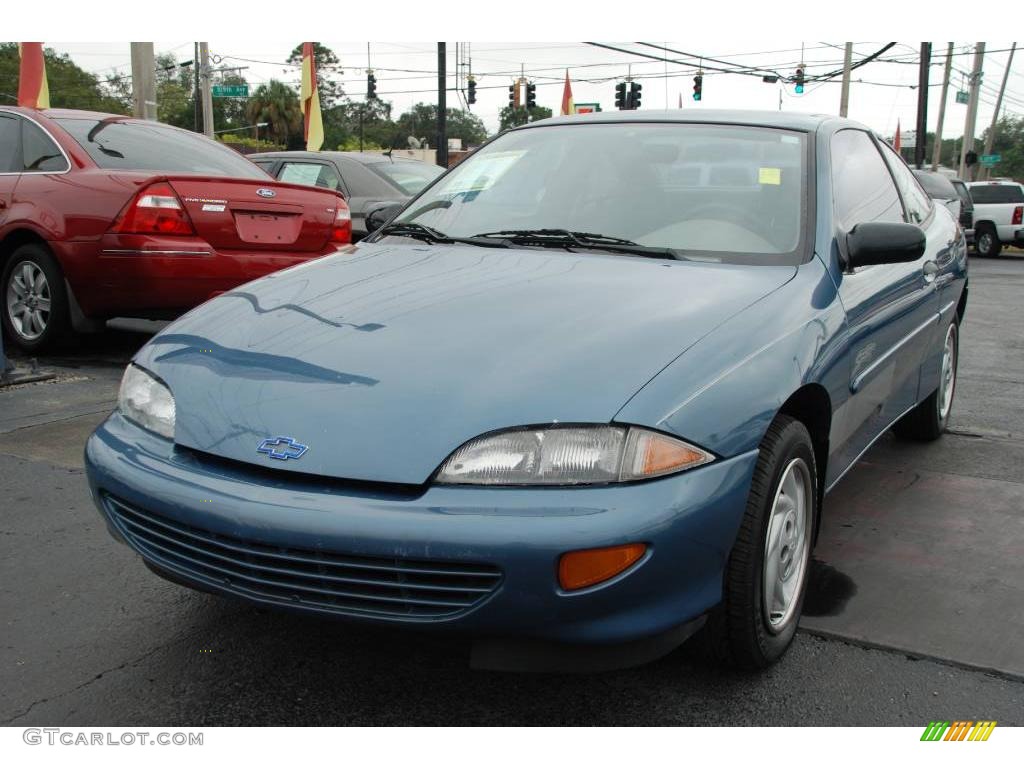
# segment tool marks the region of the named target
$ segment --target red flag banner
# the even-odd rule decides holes
[[[575,113],[575,108],[568,70],[566,68],[566,72],[561,107],[561,115],[570,115]]]
[[[18,106],[36,109],[48,109],[50,105],[43,50],[43,45],[40,41],[19,43],[20,61],[20,72],[18,94]]]
[[[898,119],[895,136],[893,143],[893,147],[898,154],[901,149],[901,134],[900,123]]]

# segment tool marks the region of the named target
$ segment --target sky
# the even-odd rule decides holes
[[[706,51],[699,42],[601,43],[633,52],[627,53],[578,42],[447,43],[448,88],[456,87],[457,58],[471,67],[477,83],[477,102],[472,108],[491,132],[497,131],[499,111],[507,104],[508,86],[522,72],[537,85],[537,102],[559,113],[565,73],[568,69],[575,102],[599,102],[604,110],[614,110],[614,84],[630,75],[643,85],[641,109],[677,109],[680,100],[689,109],[742,108],[838,114],[841,88],[839,81],[807,83],[804,95],[796,95],[792,84],[765,84],[760,77],[704,71],[702,102],[696,103],[691,99],[696,57],[716,58],[741,67],[766,67],[790,77],[802,59],[808,78],[842,68],[844,42],[788,42],[773,34],[762,45],[746,43],[723,49],[720,43]],[[394,117],[418,102],[437,103],[437,48],[435,42],[325,42],[339,56],[341,71],[334,76],[354,101],[365,98],[367,64],[376,71],[378,96],[392,103]],[[919,43],[899,43],[879,58],[853,71],[849,116],[890,137],[899,121],[902,130],[913,129],[916,116]],[[284,61],[297,42],[209,42],[216,66],[247,67],[242,73],[254,86],[276,78],[298,87],[299,70]],[[129,43],[59,42],[46,44],[68,55],[82,68],[99,75],[130,72]],[[967,75],[973,63],[973,42],[954,43],[954,58],[943,135],[948,138],[962,135],[967,106],[955,103],[955,91],[967,88]],[[977,134],[991,121],[997,94],[1009,55],[1010,43],[987,42]],[[933,43],[928,112],[929,131],[935,129],[947,43]],[[1024,115],[1024,54],[1016,54],[1007,87],[1002,113]],[[156,53],[172,53],[181,61],[192,59],[193,42],[155,42]],[[855,42],[854,64],[885,46],[884,42]],[[448,91],[448,106],[466,106],[459,95]],[[687,52],[689,56],[666,52],[664,48]],[[649,57],[677,59],[679,63],[654,60]],[[704,60],[708,68],[724,65]],[[468,66],[457,68],[464,75]]]

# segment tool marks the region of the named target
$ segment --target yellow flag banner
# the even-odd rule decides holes
[[[303,42],[302,75],[300,94],[300,102],[304,117],[304,135],[307,151],[319,151],[323,145],[324,135],[319,96],[316,77],[314,54],[314,42]]]

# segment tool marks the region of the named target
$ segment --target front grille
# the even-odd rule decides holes
[[[446,561],[430,561],[354,556],[318,550],[274,547],[200,529],[144,511],[106,494],[104,500],[113,520],[131,546],[149,561],[174,573],[238,594],[267,602],[338,614],[410,620],[444,619],[468,611],[492,594],[501,583],[502,573],[496,566]]]

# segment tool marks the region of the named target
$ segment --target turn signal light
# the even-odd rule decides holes
[[[164,182],[157,182],[141,190],[113,224],[111,231],[124,234],[145,234],[179,236],[190,236],[195,234],[191,220],[170,185]]]
[[[647,548],[645,544],[639,543],[602,548],[574,551],[563,554],[560,559],[558,573],[561,588],[568,591],[585,588],[608,580],[621,573],[643,557]]]
[[[336,211],[335,219],[332,227],[331,242],[341,244],[347,244],[352,242],[352,224],[350,210],[344,202],[339,201]]]

